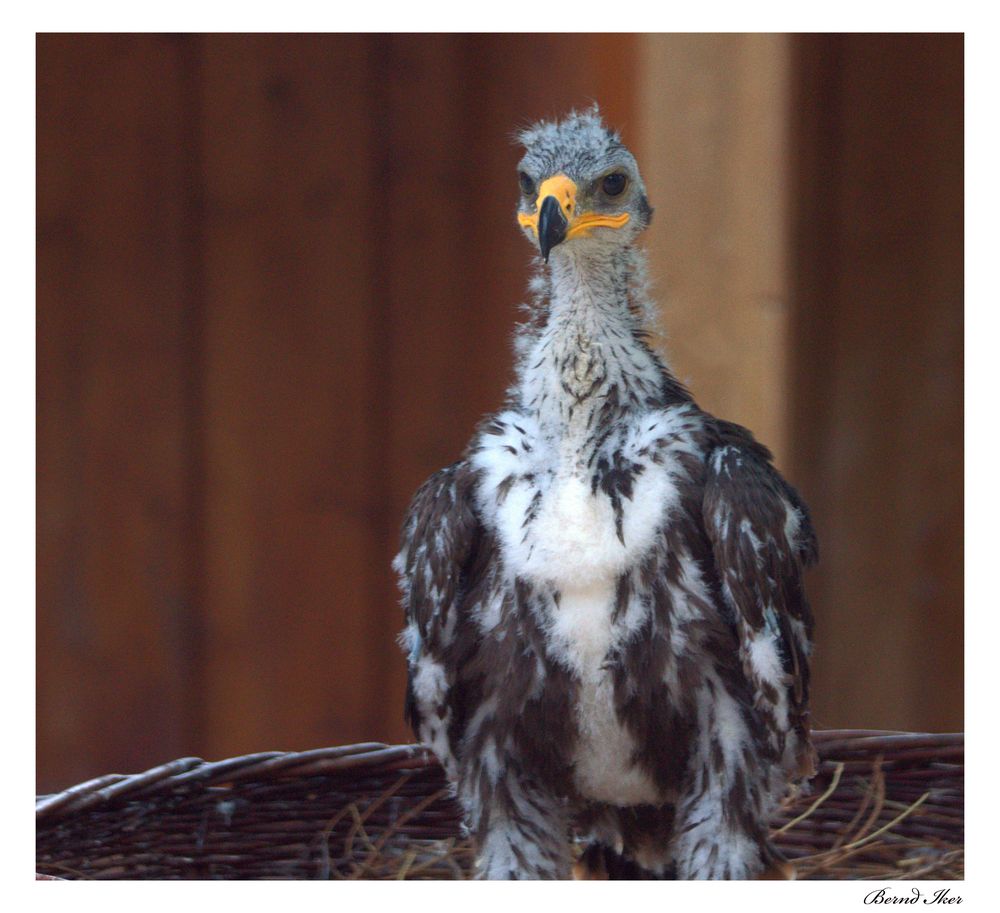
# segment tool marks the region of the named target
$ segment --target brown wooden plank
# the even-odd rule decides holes
[[[390,562],[397,544],[397,529],[414,483],[411,467],[433,463],[442,446],[457,452],[473,398],[454,384],[453,365],[471,343],[467,314],[474,302],[464,302],[464,279],[473,243],[467,225],[478,204],[475,149],[467,143],[460,36],[385,36],[374,41],[375,66],[370,72],[371,93],[382,116],[377,126],[379,209],[373,231],[385,271],[375,280],[379,312],[383,322],[384,365],[379,377],[380,407],[375,417],[378,427],[373,450],[377,450],[388,507],[378,527],[378,547],[370,573],[376,597],[369,610],[380,618],[379,636],[367,644],[373,666],[378,669],[377,715],[372,725],[396,738],[407,737],[401,714],[404,674],[403,658],[390,639],[402,624]]]
[[[209,751],[216,756],[273,747],[297,748],[369,738],[373,677],[367,652],[374,620],[369,568],[373,552],[373,520],[383,512],[368,429],[373,403],[369,381],[381,363],[371,284],[381,253],[371,246],[368,225],[372,211],[391,204],[376,185],[366,124],[377,115],[363,90],[370,42],[351,36],[218,36],[202,40],[206,207],[206,596],[211,662],[207,670]]]
[[[185,418],[190,306],[184,238],[187,221],[186,124],[183,106],[183,55],[178,41],[159,37],[42,36],[37,41],[38,259],[37,313],[38,511],[37,667],[38,787],[43,790],[112,770],[140,769],[182,751],[191,722],[184,706],[190,652],[191,562],[184,535],[190,503],[189,434]]]
[[[962,36],[813,36],[796,39],[794,61],[796,162],[793,239],[795,245],[793,359],[795,474],[814,510],[823,560],[810,582],[819,625],[815,688],[816,724],[923,729],[962,729],[962,432],[962,59]]]

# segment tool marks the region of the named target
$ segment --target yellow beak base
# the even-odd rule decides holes
[[[545,180],[539,188],[534,212],[530,214],[518,213],[518,221],[521,226],[531,229],[537,240],[538,234],[538,217],[543,202],[549,197],[555,198],[568,223],[565,239],[588,236],[592,228],[598,227],[621,228],[629,221],[629,214],[608,215],[597,213],[576,214],[577,185],[567,175],[559,174]]]

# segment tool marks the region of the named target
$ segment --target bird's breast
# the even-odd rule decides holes
[[[476,497],[480,515],[497,537],[503,581],[523,581],[544,598],[546,653],[576,679],[574,774],[579,793],[593,800],[628,805],[664,802],[646,771],[632,761],[637,755],[635,738],[618,713],[611,656],[639,630],[649,600],[633,599],[626,610],[616,613],[618,585],[622,576],[639,568],[652,549],[664,546],[666,532],[681,502],[681,489],[692,461],[681,456],[698,456],[696,437],[699,419],[691,406],[683,405],[621,419],[602,439],[599,450],[588,450],[586,436],[556,435],[533,417],[514,412],[497,414],[474,444],[471,461],[479,474]]]
[[[592,800],[620,805],[658,804],[662,799],[647,773],[632,762],[636,752],[636,740],[622,722],[616,707],[614,684],[607,660],[615,641],[624,634],[624,622],[614,618],[614,581],[601,581],[564,589],[553,607],[548,647],[551,657],[569,669],[577,680],[575,715],[577,738],[573,759],[575,785],[580,794]]]
[[[685,473],[676,454],[690,447],[691,426],[688,406],[622,418],[593,448],[593,429],[556,433],[529,416],[511,412],[498,415],[476,442],[472,460],[480,475],[477,497],[483,519],[496,531],[507,573],[537,584],[563,588],[607,582],[640,562],[653,546],[681,499],[678,483]]]
[[[606,584],[625,569],[631,556],[640,555],[651,539],[652,529],[639,530],[633,522],[629,524],[629,539],[618,535],[615,509],[607,495],[600,491],[595,492],[587,479],[569,469],[554,472],[546,485],[537,489],[534,516],[526,526],[513,503],[506,519],[508,553],[520,564],[520,571],[526,577],[563,588]]]

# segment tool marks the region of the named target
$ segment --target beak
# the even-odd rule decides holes
[[[539,210],[537,227],[540,252],[543,258],[547,263],[550,250],[563,241],[566,237],[569,221],[564,215],[556,197],[550,195],[545,198]]]
[[[559,174],[545,180],[539,188],[535,213],[530,215],[522,213],[517,217],[522,226],[532,229],[537,238],[543,259],[547,262],[551,249],[563,241],[568,235],[576,206],[577,184],[564,174]]]
[[[611,216],[594,213],[576,214],[577,184],[564,174],[558,174],[544,181],[539,188],[535,212],[531,214],[519,213],[518,220],[523,227],[530,228],[536,236],[543,259],[547,262],[551,249],[568,238],[587,236],[593,227],[620,228],[629,221],[628,213]]]

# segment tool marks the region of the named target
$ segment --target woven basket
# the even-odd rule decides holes
[[[180,759],[132,776],[109,775],[36,800],[36,869],[39,876],[85,879],[464,879],[470,876],[474,851],[461,833],[459,809],[432,754],[422,747],[370,743],[294,753],[267,752],[211,763],[194,758]],[[924,734],[828,730],[814,733],[822,764],[809,792],[787,803],[773,823],[774,839],[801,878],[963,878],[964,740],[962,734]]]

